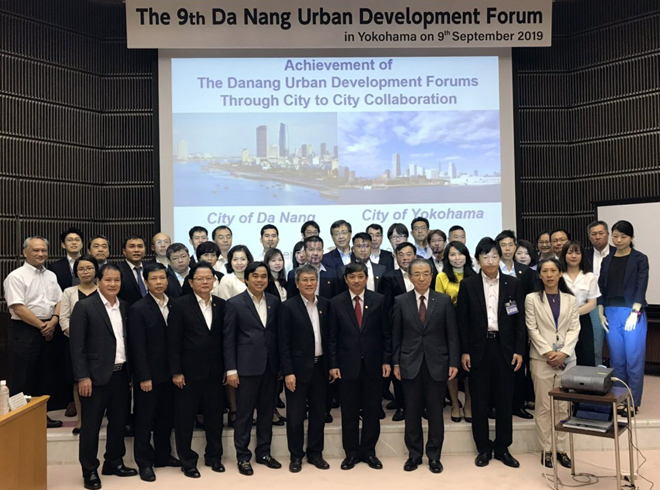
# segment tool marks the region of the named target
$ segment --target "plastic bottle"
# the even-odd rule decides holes
[[[0,382],[0,415],[8,414],[9,410],[9,391],[5,380],[0,381]]]

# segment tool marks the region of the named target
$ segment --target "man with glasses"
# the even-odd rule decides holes
[[[372,242],[372,247],[370,259],[374,264],[379,264],[385,266],[387,272],[394,269],[394,259],[392,253],[386,251],[382,251],[381,247],[383,239],[383,229],[381,225],[373,223],[367,227],[366,232],[371,236]]]
[[[401,223],[394,223],[388,228],[387,237],[390,242],[392,249],[392,254],[395,260],[394,267],[396,270],[399,267],[396,261],[396,252],[397,246],[408,241],[409,233],[407,228],[405,224]]]
[[[320,227],[316,221],[311,220],[305,222],[301,227],[301,232],[302,240],[311,236],[320,236]]]
[[[381,280],[386,271],[385,266],[372,263],[370,259],[372,247],[372,243],[370,235],[364,232],[359,232],[352,239],[353,243],[352,262],[357,262],[365,264],[368,270],[367,285],[367,289],[371,291],[380,292]],[[338,276],[343,277],[345,268],[343,265],[338,272]]]
[[[337,220],[331,226],[331,236],[335,245],[335,249],[325,254],[324,254],[322,262],[325,267],[336,271],[351,261],[351,243],[352,229],[351,224],[343,220]]]
[[[161,263],[167,267],[169,263],[166,252],[171,243],[171,239],[167,234],[163,232],[159,232],[153,236],[152,241],[151,248],[154,254],[155,260],[157,263]]]
[[[552,251],[557,259],[559,258],[562,249],[565,243],[571,240],[571,234],[566,230],[562,228],[557,228],[550,233],[550,238],[552,249]]]
[[[427,259],[429,259],[434,255],[428,243],[429,226],[429,222],[426,218],[418,217],[413,220],[411,224],[411,229],[415,244],[417,256]]]
[[[438,293],[430,288],[432,276],[431,266],[426,259],[417,258],[410,263],[408,271],[415,290],[395,298],[392,319],[393,331],[392,335],[394,374],[396,378],[402,381],[406,404],[405,411],[405,443],[410,455],[404,466],[404,471],[415,471],[421,463],[424,450],[422,419],[423,409],[428,408],[428,438],[425,451],[429,461],[429,468],[432,473],[439,473],[444,470],[440,461],[444,436],[443,408],[447,381],[453,379],[458,373],[460,351],[455,311],[449,296]]]
[[[470,373],[469,387],[472,400],[472,430],[478,453],[474,463],[479,467],[487,466],[493,455],[507,466],[515,468],[519,467],[519,462],[510,454],[508,449],[512,442],[512,414],[515,379],[515,372],[521,369],[527,341],[524,311],[524,292],[518,279],[500,272],[501,249],[499,244],[489,236],[480,240],[475,252],[481,272],[462,281],[457,302],[457,309],[463,368]],[[492,390],[496,411],[496,441],[489,440],[488,409]]]

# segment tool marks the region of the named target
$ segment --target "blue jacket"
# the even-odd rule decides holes
[[[624,298],[627,304],[631,306],[635,303],[640,303],[643,307],[647,306],[645,295],[647,290],[649,278],[649,264],[647,256],[632,248],[625,271],[624,284]],[[599,286],[601,295],[598,299],[598,305],[605,305],[607,296],[607,285],[609,269],[614,252],[603,259],[599,279]]]

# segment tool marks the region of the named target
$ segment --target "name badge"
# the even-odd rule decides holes
[[[519,313],[516,302],[512,300],[506,303],[505,304],[506,311],[509,316]]]

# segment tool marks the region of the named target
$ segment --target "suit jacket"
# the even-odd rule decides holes
[[[472,366],[478,367],[486,351],[488,324],[487,309],[483,283],[483,277],[480,273],[464,279],[460,284],[456,309],[461,352],[470,355]],[[511,363],[514,354],[524,355],[526,348],[526,332],[524,306],[525,296],[521,281],[514,277],[499,273],[498,311],[497,316],[501,352],[507,364]],[[510,301],[516,301],[518,312],[509,316],[504,305]]]
[[[49,268],[57,277],[57,281],[63,292],[67,288],[73,285],[72,279],[73,280],[72,274],[67,255],[65,257],[51,264]]]
[[[338,270],[345,265],[344,264],[340,254],[337,249],[333,249],[333,250],[323,255],[322,264],[328,269]]]
[[[520,283],[523,293],[523,302],[526,295],[532,292],[542,289],[543,285],[537,272],[529,267],[514,260],[513,262],[516,273],[516,276]]]
[[[108,313],[99,294],[94,294],[77,302],[73,310],[70,321],[69,333],[71,354],[74,378],[76,381],[86,378],[91,378],[93,385],[104,386],[110,381],[115,363],[117,342]],[[126,330],[127,321],[126,314],[128,306],[125,301],[118,299],[123,323],[123,332],[127,362],[129,364],[129,351],[126,339],[127,335]]]
[[[364,360],[369,376],[373,378],[382,378],[382,364],[391,364],[391,342],[390,331],[387,327],[387,315],[384,304],[384,297],[380,294],[365,289],[362,324],[361,329],[358,324],[350,291],[345,291],[331,300],[331,317],[328,341],[330,368],[339,368],[343,379],[356,380],[360,372],[362,358]]]
[[[121,288],[118,296],[129,304],[129,306],[132,305],[139,300],[143,298],[137,282],[136,277],[132,268],[125,259],[116,264],[121,271]],[[143,267],[150,262],[143,260],[142,263],[142,267]]]
[[[128,309],[128,339],[130,344],[133,362],[134,374],[137,383],[150,380],[154,383],[160,383],[169,382],[171,378],[168,356],[167,325],[158,305],[151,295],[145,296]],[[168,308],[171,309],[173,305],[172,299],[168,298]]]
[[[319,292],[318,296],[328,299],[330,299],[341,292],[337,274],[335,270],[331,269],[332,270],[320,271],[319,276]],[[299,294],[299,292],[295,282],[295,271],[291,270],[287,276],[287,298],[289,299]]]
[[[393,364],[400,366],[402,379],[414,379],[419,373],[423,359],[425,359],[431,376],[435,381],[444,381],[448,379],[449,367],[459,368],[460,349],[455,310],[449,296],[430,289],[425,323],[420,320],[415,290],[396,297],[392,315],[393,331]]]
[[[168,285],[166,290],[166,294],[168,298],[175,299],[181,297],[183,294],[183,290],[181,285],[176,275],[171,266],[167,266],[167,273]]]
[[[398,269],[387,272],[382,278],[381,283],[381,288],[380,292],[385,296],[385,304],[389,314],[391,315],[394,303],[394,298],[407,292],[404,280],[402,270]]]
[[[387,271],[385,266],[371,262],[372,269],[373,273],[374,285],[374,291],[382,294],[382,284],[381,280]],[[345,270],[345,266],[342,265],[340,269],[338,269],[337,274],[337,280],[339,284],[343,284],[342,292],[348,290],[344,277]]]
[[[228,300],[225,315],[224,331],[225,341],[224,350],[226,371],[237,370],[239,375],[250,376],[258,376],[265,373],[267,361],[273,371],[279,372],[278,331],[278,316],[281,303],[279,298],[264,292],[264,297],[267,307],[267,319],[265,328],[261,321],[248,290]]]
[[[631,306],[635,303],[640,303],[643,307],[647,306],[646,294],[649,278],[649,267],[648,256],[632,248],[626,267],[623,288],[624,286],[624,298],[627,304]],[[609,268],[614,254],[612,253],[603,259],[599,279],[599,287],[602,295],[598,298],[598,305],[606,305]]]
[[[542,301],[539,292],[527,294],[525,301],[525,316],[527,329],[531,343],[530,352],[530,359],[545,360],[544,354],[553,350],[553,344],[558,341],[555,336],[559,335],[559,342],[564,344],[560,350],[568,355],[566,359],[566,366],[576,364],[575,349],[579,335],[580,327],[579,314],[576,300],[573,295],[560,292],[560,312],[557,330],[547,296],[544,293]]]
[[[278,330],[279,354],[282,371],[285,376],[293,374],[299,383],[307,383],[311,380],[315,357],[315,337],[313,327],[302,296],[298,295],[281,304],[279,311]],[[327,343],[328,327],[328,320],[330,316],[330,301],[317,295],[317,305],[323,351],[323,370],[327,372],[328,347]]]
[[[599,276],[600,270],[594,270],[594,258],[595,248],[589,248],[584,250],[585,255],[585,259],[589,264],[591,271]],[[616,247],[609,244],[608,255],[612,254],[616,252]],[[601,265],[602,267],[602,260]]]
[[[380,250],[378,264],[386,267],[386,272],[394,271],[394,258],[391,252],[384,250]]]
[[[225,309],[225,301],[215,296],[211,296],[212,306],[212,324],[209,330],[195,294],[189,294],[174,300],[168,316],[168,356],[171,375],[183,374],[186,379],[199,381],[209,379],[217,379],[219,384],[224,376],[223,347],[223,329]]]

